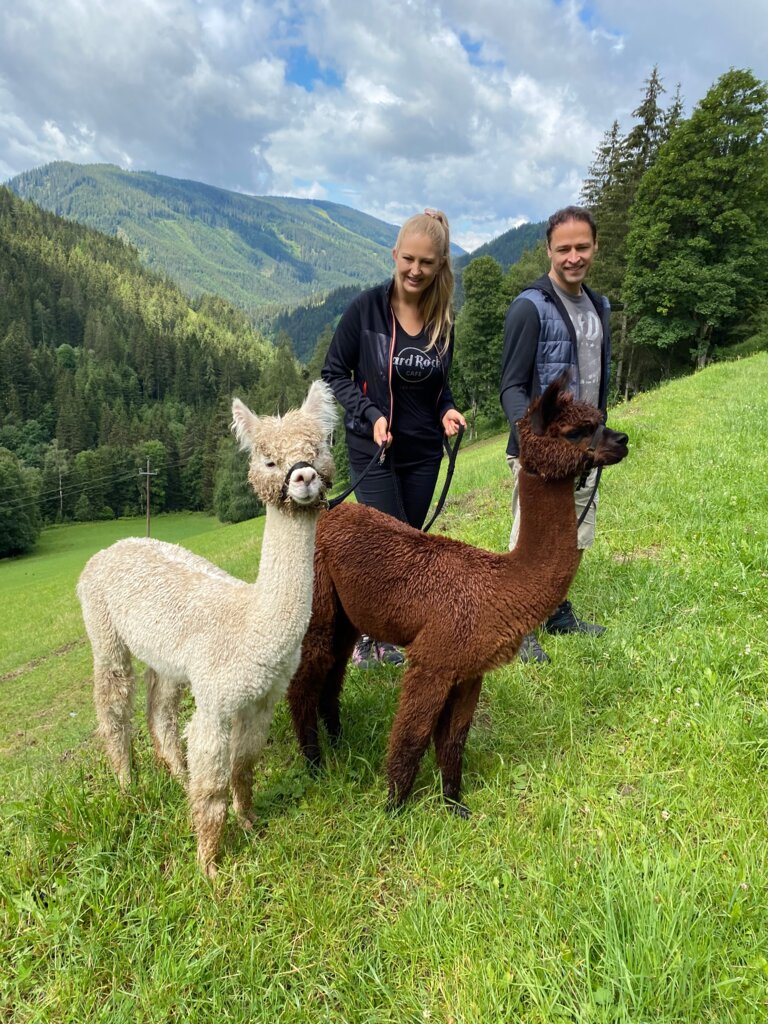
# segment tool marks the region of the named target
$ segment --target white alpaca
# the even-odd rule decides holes
[[[256,417],[238,398],[233,401],[233,429],[242,447],[250,450],[249,481],[267,509],[258,579],[249,585],[179,546],[149,539],[125,539],[94,555],[83,570],[77,589],[94,658],[94,692],[99,731],[122,788],[131,781],[131,718],[135,683],[131,655],[147,664],[147,721],[156,754],[176,778],[185,779],[185,763],[179,737],[178,710],[182,689],[189,684],[196,706],[187,729],[188,790],[200,866],[210,877],[216,873],[215,860],[226,816],[228,791],[231,784],[234,808],[243,826],[252,825],[253,766],[267,736],[276,702],[282,697],[299,663],[301,644],[310,619],[316,522],[334,471],[328,443],[336,418],[331,390],[321,381],[314,382],[302,407],[281,417]]]

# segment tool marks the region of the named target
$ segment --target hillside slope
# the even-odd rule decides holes
[[[513,264],[517,262],[525,251],[533,248],[546,237],[546,222],[532,222],[523,224],[506,232],[490,240],[471,252],[455,259],[454,263],[456,270],[462,270],[475,259],[481,256],[488,255],[492,257],[506,270]]]
[[[93,507],[122,510],[138,499],[132,467],[136,459],[147,459],[139,447],[146,442],[163,442],[168,464],[176,466],[166,494],[171,507],[210,507],[217,444],[226,433],[227,410],[233,393],[263,402],[265,410],[275,411],[293,365],[278,362],[273,348],[255,330],[243,312],[213,296],[190,301],[173,283],[141,266],[134,249],[114,238],[56,216],[0,187],[0,446],[8,449],[28,468],[42,473],[43,516],[71,518],[79,489],[71,487],[72,502],[55,499],[70,472],[85,483],[90,458],[91,474],[102,482],[126,475],[132,480],[118,500],[101,498]]]
[[[291,306],[345,285],[364,286],[386,277],[391,264],[390,253],[398,228],[345,206],[328,202],[278,197],[257,197],[231,192],[197,182],[180,180],[145,171],[129,172],[112,165],[82,165],[58,162],[19,175],[9,182],[10,189],[46,209],[133,243],[145,264],[170,276],[189,296],[214,292],[261,320],[282,307]]]

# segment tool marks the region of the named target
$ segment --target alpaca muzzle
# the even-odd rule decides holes
[[[324,479],[310,462],[301,461],[292,465],[287,472],[281,490],[281,500],[285,502],[292,501],[303,506],[317,505],[324,503],[324,496],[327,484]],[[302,484],[306,487],[306,497],[297,495],[292,489]]]

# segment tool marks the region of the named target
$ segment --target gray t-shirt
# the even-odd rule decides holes
[[[579,394],[581,399],[598,406],[601,380],[601,358],[603,335],[602,323],[591,301],[584,290],[579,296],[571,295],[552,282],[557,294],[561,299],[572,322],[576,333],[579,374]]]

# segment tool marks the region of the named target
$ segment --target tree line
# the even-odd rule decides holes
[[[719,79],[685,119],[679,87],[665,107],[662,101],[665,90],[657,67],[645,83],[642,101],[632,115],[633,123],[624,134],[616,121],[605,131],[583,185],[579,202],[591,210],[597,223],[599,250],[588,282],[611,300],[613,337],[612,400],[627,398],[671,376],[700,368],[712,359],[734,357],[768,347],[768,299],[765,288],[768,271],[768,92],[749,70],[731,69]],[[499,422],[498,376],[506,308],[521,290],[550,267],[543,242],[529,250],[506,273],[490,255],[474,259],[463,272],[465,302],[457,317],[457,348],[454,392],[471,414]]]

